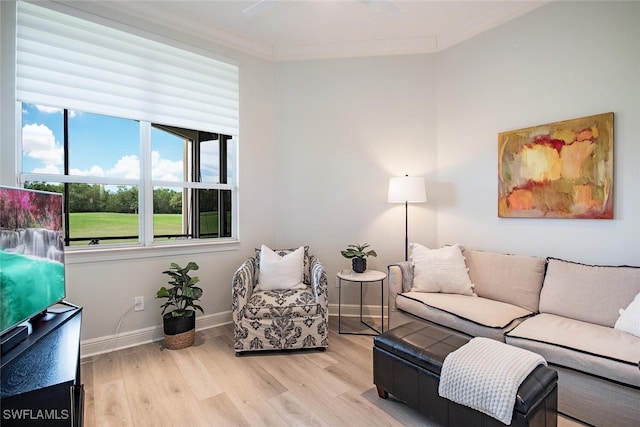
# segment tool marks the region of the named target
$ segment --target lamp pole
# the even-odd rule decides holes
[[[405,261],[408,261],[408,201],[405,200]]]

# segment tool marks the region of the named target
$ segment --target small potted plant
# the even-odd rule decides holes
[[[362,273],[366,271],[367,266],[366,261],[366,257],[371,256],[376,258],[377,254],[374,250],[365,251],[370,245],[366,243],[362,244],[348,245],[346,250],[342,250],[341,253],[345,258],[352,260],[352,268],[354,272],[358,273]]]
[[[203,290],[195,285],[199,282],[199,278],[190,276],[189,271],[198,270],[199,266],[194,262],[189,262],[184,268],[175,263],[171,263],[170,269],[162,272],[170,276],[169,287],[163,286],[157,291],[156,298],[168,300],[162,306],[163,326],[166,349],[181,349],[193,345],[195,337],[195,310],[203,311],[202,307],[195,302],[201,298]]]

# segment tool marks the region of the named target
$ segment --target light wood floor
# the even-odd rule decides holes
[[[234,355],[231,325],[197,331],[195,346],[183,350],[173,351],[164,349],[161,343],[153,343],[105,354],[82,364],[82,380],[85,386],[85,426],[154,426],[368,426],[434,426],[416,412],[392,397],[386,400],[379,398],[372,382],[372,336],[338,335],[332,321],[329,348],[324,352],[314,350],[279,353],[266,352],[238,357]],[[566,427],[578,425],[560,418],[559,426]]]

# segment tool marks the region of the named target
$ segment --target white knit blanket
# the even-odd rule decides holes
[[[452,352],[446,357],[441,370],[439,386],[439,396],[474,409],[497,419],[506,425],[510,425],[518,389],[520,385],[533,370],[539,365],[548,365],[543,357],[531,351],[522,349],[492,339],[477,337],[470,340],[467,344]]]

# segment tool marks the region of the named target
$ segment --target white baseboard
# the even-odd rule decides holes
[[[128,331],[118,334],[85,340],[81,342],[81,359],[88,359],[101,354],[161,340],[164,338],[162,324],[157,326],[140,329],[132,331]],[[210,315],[206,315],[197,317],[196,322],[196,329],[201,330],[224,325],[232,322],[232,313],[230,311]]]
[[[148,343],[162,340],[164,337],[161,324],[153,327],[144,328],[136,330],[123,332],[116,335],[111,335],[85,340],[81,342],[81,359],[88,359],[106,353]],[[196,317],[196,329],[201,330],[224,325],[232,322],[232,311]],[[341,315],[345,317],[357,317],[360,313],[360,305],[354,304],[342,304],[340,308]],[[363,312],[368,316],[380,317],[381,306],[363,306]],[[330,316],[338,316],[338,304],[330,304],[329,307]]]
[[[340,308],[340,312],[341,316],[346,317],[356,317],[360,315],[360,304],[341,304]],[[363,314],[367,316],[380,317],[381,313],[381,305],[363,305]],[[330,316],[334,316],[337,317],[339,312],[338,308],[338,304],[330,304],[329,307]],[[385,318],[388,313],[386,305],[384,308]]]

